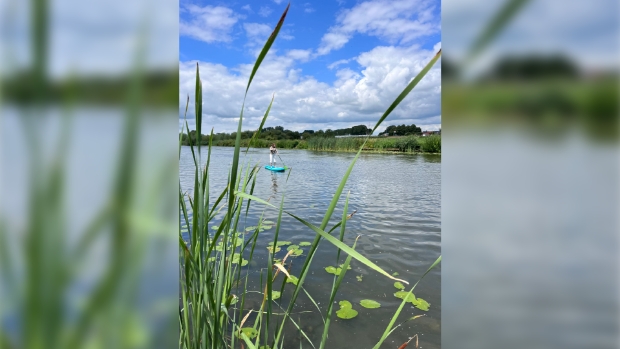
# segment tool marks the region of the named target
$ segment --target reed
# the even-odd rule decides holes
[[[357,149],[357,154],[339,184],[319,226],[315,226],[304,219],[283,209],[284,196],[278,206],[253,195],[258,167],[240,166],[241,132],[244,111],[242,106],[233,158],[226,187],[216,193],[217,199],[212,202],[209,184],[210,157],[212,141],[206,149],[190,144],[195,169],[194,188],[189,192],[179,191],[180,219],[180,308],[179,315],[180,327],[179,348],[237,348],[241,342],[246,348],[283,348],[284,338],[294,335],[284,332],[286,323],[294,326],[302,338],[311,341],[292,316],[292,309],[302,292],[319,308],[304,286],[305,279],[311,269],[313,258],[321,241],[325,240],[338,248],[338,257],[343,251],[347,256],[341,272],[334,280],[330,296],[334,300],[351,260],[355,259],[385,277],[407,284],[409,282],[394,277],[359,253],[343,242],[347,219],[348,195],[345,200],[342,219],[331,227],[329,223],[352,169],[368,139],[352,139],[346,142],[348,149]],[[274,256],[278,244],[283,215],[289,216],[315,233],[315,238],[307,249],[301,272],[293,279],[284,266],[287,259],[298,258],[292,248],[280,262]],[[244,267],[252,261],[259,234],[262,230],[276,228],[272,243],[274,252],[270,254],[264,270],[260,275],[262,300],[256,309],[245,311],[249,273]],[[276,38],[288,11],[288,6],[257,58],[246,88],[246,94],[261,63]],[[258,205],[278,213],[276,223],[261,218],[251,227],[244,226],[251,205]],[[424,76],[440,56],[440,51],[398,97],[377,123],[375,129],[406,96]],[[273,282],[280,273],[294,281],[294,291],[286,304],[274,302],[284,289],[284,282],[279,286]],[[202,89],[197,65],[195,96],[197,134],[202,122]],[[318,347],[325,348],[332,312],[331,305],[325,314],[323,335]],[[386,329],[386,334],[378,340],[378,347],[394,329],[392,322]],[[395,321],[404,305],[404,299],[394,316]],[[206,164],[202,165],[203,150],[206,150]],[[331,236],[338,228],[340,237]],[[324,139],[326,145],[334,140]],[[269,116],[267,111],[262,122]],[[187,241],[182,237],[187,234]]]

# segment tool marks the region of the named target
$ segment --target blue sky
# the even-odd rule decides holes
[[[283,126],[291,130],[342,128],[362,124],[372,126],[400,92],[441,47],[440,0],[368,1],[323,0],[292,2],[282,30],[255,78],[248,94],[244,116],[244,130],[257,128],[271,98],[275,96],[267,126]],[[236,129],[246,82],[257,55],[287,5],[283,0],[246,1],[230,2],[181,0],[179,13],[180,53],[180,125],[182,120],[188,93],[192,103],[196,62],[200,65],[203,88],[203,129],[214,127],[216,132],[230,132]],[[440,64],[436,66],[384,123],[382,128],[392,124],[415,124],[425,129],[439,129],[441,121],[440,96]],[[190,127],[194,127],[193,103],[188,114]]]

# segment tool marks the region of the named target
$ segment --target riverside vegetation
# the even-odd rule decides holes
[[[363,143],[364,145],[363,152],[397,152],[414,153],[418,152],[427,153],[441,153],[441,135],[434,135],[423,137],[415,135],[409,135],[407,136],[385,137],[354,137],[346,138],[324,137],[313,137],[306,140],[296,139],[267,140],[265,139],[250,139],[252,138],[241,139],[240,147],[268,148],[271,143],[276,143],[276,147],[283,149],[305,149],[319,151],[343,151],[350,152],[357,151]],[[234,147],[236,142],[234,139],[222,139],[216,141],[212,140],[210,145],[217,146]],[[183,145],[196,144],[196,142],[185,133],[181,136]],[[207,135],[201,141],[201,145],[208,145],[210,141]]]
[[[350,301],[338,299],[339,310],[333,309],[338,291],[353,258],[395,285],[395,297],[403,299],[374,348],[379,348],[389,335],[406,322],[416,320],[420,315],[410,317],[400,324],[395,324],[407,302],[425,312],[431,305],[412,294],[419,281],[409,288],[408,281],[396,277],[398,273],[390,274],[355,250],[358,239],[351,247],[343,242],[348,218],[348,194],[344,199],[343,213],[339,222],[330,226],[330,220],[340,199],[349,176],[361,152],[367,145],[368,137],[363,140],[334,194],[319,227],[283,209],[283,199],[278,207],[253,195],[259,167],[239,167],[243,113],[242,105],[233,157],[228,179],[228,185],[213,195],[209,183],[211,144],[205,149],[190,143],[195,168],[193,188],[188,192],[179,191],[180,219],[179,243],[180,251],[180,302],[179,315],[180,327],[179,348],[283,348],[285,334],[287,338],[299,336],[301,347],[308,342],[314,348],[325,348],[333,312],[341,319],[352,319],[358,315]],[[329,303],[323,312],[304,287],[305,280],[312,267],[313,257],[323,239],[338,248],[336,260],[343,251],[346,256],[343,264],[326,268],[325,272],[334,274]],[[260,232],[275,229],[268,260],[264,269],[260,269],[261,295],[262,301],[256,309],[245,309],[250,266]],[[323,321],[322,335],[319,343],[313,343],[292,316],[292,310],[302,291],[317,308]],[[314,233],[314,240],[295,243],[278,240],[283,215],[288,215]],[[440,50],[388,108],[374,127],[375,130],[427,73],[440,57]],[[277,36],[288,11],[288,6],[257,58],[246,88],[246,94],[259,67]],[[269,221],[261,218],[251,226],[243,226],[251,203],[277,212],[277,220]],[[202,119],[202,88],[197,65],[195,95],[196,132],[200,135]],[[306,256],[300,273],[292,276],[286,268],[286,260]],[[369,294],[369,298],[360,302],[360,306],[371,309],[382,306]],[[440,255],[423,275],[420,280],[442,260]],[[285,333],[285,323],[294,326],[296,333]],[[279,274],[284,274],[284,281],[277,285],[275,281]],[[202,165],[203,150],[206,151],[206,163]],[[285,288],[290,295],[282,302]],[[268,118],[270,104],[261,124]]]

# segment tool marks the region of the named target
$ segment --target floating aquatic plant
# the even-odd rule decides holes
[[[287,277],[286,281],[287,283],[291,283],[295,285],[297,285],[298,281],[298,278],[296,276],[292,275],[291,275]]]
[[[394,296],[398,298],[403,299],[409,302],[416,300],[414,294],[406,291],[399,291],[395,293],[394,292]]]
[[[356,310],[352,309],[352,305],[349,301],[343,300],[345,301],[340,301],[339,304],[341,308],[336,312],[336,314],[339,318],[346,319],[350,319],[355,317],[359,314]]]
[[[416,298],[412,303],[415,307],[419,309],[424,311],[428,311],[430,306],[430,305],[428,302],[421,298]]]
[[[374,308],[378,308],[382,305],[378,302],[373,300],[365,299],[360,301],[360,305],[366,308],[370,308],[370,309]]]
[[[398,288],[396,289],[404,290],[405,288],[405,287],[402,283],[397,281],[397,282],[394,283],[394,287]]]

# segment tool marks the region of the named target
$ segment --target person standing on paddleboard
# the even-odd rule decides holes
[[[276,164],[276,160],[275,156],[278,152],[276,148],[276,147],[275,143],[272,143],[270,147],[270,165],[274,168]]]

